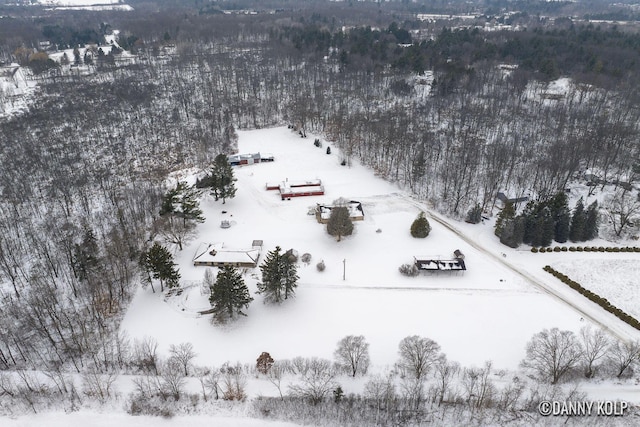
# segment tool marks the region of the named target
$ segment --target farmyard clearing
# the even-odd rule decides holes
[[[496,369],[515,369],[524,356],[525,345],[535,332],[554,327],[576,331],[586,323],[581,314],[553,297],[541,292],[496,259],[505,248],[490,240],[492,225],[460,226],[468,235],[474,235],[489,251],[480,251],[432,219],[432,233],[425,239],[413,239],[409,233],[409,226],[420,210],[420,205],[396,187],[377,177],[362,165],[341,166],[339,151],[332,146],[333,154],[326,155],[326,144],[320,149],[313,145],[313,137],[303,139],[286,128],[239,132],[240,153],[267,152],[275,155],[275,162],[235,168],[237,196],[223,204],[207,197],[200,203],[207,221],[198,227],[198,236],[176,255],[183,281],[194,285],[166,302],[149,288],[139,290],[121,326],[132,339],[151,336],[157,339],[164,354],[172,343],[191,342],[198,356],[194,363],[216,367],[225,362],[253,363],[261,351],[268,351],[276,360],[298,356],[331,358],[338,340],[348,334],[362,334],[369,341],[373,370],[392,365],[397,359],[397,342],[409,335],[420,335],[436,340],[448,358],[469,366],[492,360]],[[310,265],[299,264],[299,284],[295,298],[279,306],[263,305],[261,296],[254,294],[260,272],[258,268],[248,271],[244,277],[255,299],[247,312],[248,316],[224,327],[211,325],[209,317],[196,315],[198,310],[209,308],[208,298],[195,283],[202,280],[205,268],[191,265],[198,244],[222,242],[229,248],[247,248],[256,238],[264,241],[263,255],[277,246],[313,255]],[[365,220],[356,223],[353,235],[337,243],[308,211],[317,203],[330,203],[340,197],[363,202]],[[467,272],[406,278],[397,271],[400,264],[412,262],[414,254],[450,257],[455,249],[463,251],[468,268]],[[265,191],[266,182],[321,179],[326,191],[324,196],[294,198],[283,201],[274,191]],[[534,261],[532,270],[545,261],[544,255],[510,252],[508,262]],[[321,274],[314,266],[323,259],[327,267]],[[231,228],[220,229],[221,220],[230,220]],[[534,276],[550,281],[542,270]],[[343,264],[347,269],[343,281]]]

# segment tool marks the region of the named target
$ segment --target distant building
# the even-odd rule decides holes
[[[324,188],[320,179],[301,181],[289,181],[288,179],[279,183],[266,183],[266,190],[278,190],[282,200],[289,199],[293,197],[313,196],[318,195],[324,195]]]
[[[265,154],[259,153],[240,154],[236,154],[228,156],[229,164],[233,166],[250,165],[263,162],[273,162],[275,157],[271,154],[263,153]]]
[[[497,192],[496,197],[497,199],[501,201],[505,204],[509,203],[516,204],[523,202],[526,202],[530,199],[526,196],[516,197],[511,197],[507,196],[504,192]]]

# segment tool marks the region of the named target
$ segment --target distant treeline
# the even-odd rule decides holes
[[[442,29],[433,40],[413,40],[410,32],[393,23],[387,28],[380,31],[367,26],[346,31],[339,30],[332,32],[325,27],[313,24],[284,28],[277,36],[291,42],[295,48],[309,54],[324,55],[333,48],[338,56],[342,66],[350,68],[382,69],[391,66],[401,71],[423,72],[430,69],[445,71],[455,74],[471,71],[476,64],[482,61],[498,61],[518,65],[524,70],[534,73],[536,78],[551,80],[561,76],[570,76],[580,81],[591,82],[605,78],[616,80],[637,74],[640,69],[640,34],[619,31],[616,27],[602,28],[592,24],[551,29],[537,28],[527,31],[511,31],[485,32],[478,29]]]

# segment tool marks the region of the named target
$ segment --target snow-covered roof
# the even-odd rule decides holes
[[[250,249],[238,249],[226,248],[223,243],[201,243],[193,260],[194,265],[245,265],[250,264],[257,265],[261,251],[260,247],[255,246]]]
[[[418,269],[428,271],[455,271],[466,270],[466,266],[464,262],[461,258],[457,258],[453,259],[449,258],[445,259],[439,256],[415,256],[415,263]]]
[[[351,201],[345,206],[348,209],[350,218],[363,218],[364,214],[361,203],[357,201]],[[323,205],[317,204],[317,210],[320,214],[320,217],[324,220],[328,220],[331,214],[331,210],[336,206]]]

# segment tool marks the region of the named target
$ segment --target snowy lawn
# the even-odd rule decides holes
[[[321,149],[313,146],[314,136],[303,139],[285,128],[240,132],[239,153],[261,152],[274,154],[275,162],[235,168],[237,196],[223,204],[205,196],[201,204],[207,221],[198,227],[198,237],[175,255],[185,284],[190,286],[179,296],[166,299],[146,289],[139,289],[121,326],[131,338],[156,337],[164,354],[173,343],[192,342],[198,355],[197,364],[218,366],[227,361],[253,364],[261,351],[268,351],[276,359],[304,356],[332,357],[337,341],[345,335],[362,333],[369,343],[373,369],[381,369],[396,362],[398,342],[404,337],[415,334],[435,339],[449,358],[471,367],[492,359],[495,369],[515,369],[524,356],[525,345],[535,332],[552,327],[577,331],[583,325],[578,312],[535,288],[496,259],[507,248],[489,239],[491,224],[475,225],[456,223],[465,233],[489,246],[491,252],[477,250],[449,230],[432,220],[432,232],[426,239],[413,239],[409,233],[410,225],[422,207],[398,188],[379,178],[362,165],[341,166],[338,150],[332,146],[332,154],[326,155],[327,141]],[[246,272],[245,279],[255,299],[247,312],[248,316],[228,326],[216,326],[196,312],[209,307],[207,297],[195,282],[202,280],[205,268],[191,265],[198,244],[222,242],[229,248],[248,248],[256,238],[264,241],[263,254],[277,246],[313,255],[310,265],[299,264],[299,285],[295,298],[279,306],[266,306],[255,292],[260,273],[258,268]],[[339,197],[362,202],[366,220],[355,223],[355,234],[338,243],[307,211],[317,203],[330,204]],[[404,277],[397,270],[402,263],[413,263],[413,255],[430,255],[450,258],[457,248],[464,253],[468,271],[456,274],[424,275],[413,278]],[[275,191],[266,191],[265,183],[286,181],[321,179],[326,191],[325,196],[301,197],[283,201]],[[510,251],[508,262],[541,270],[544,255]],[[323,259],[327,269],[320,274],[314,265]],[[231,228],[220,229],[221,220],[231,221]]]
[[[552,267],[566,275],[586,288],[606,299],[612,304],[633,316],[640,319],[640,266],[640,259],[596,259],[594,260],[582,260],[570,262],[555,262]],[[624,272],[624,274],[614,274],[617,272]],[[640,254],[635,257],[640,258]]]
[[[174,427],[179,427],[183,426],[196,427],[214,426],[219,427],[293,427],[297,424],[261,420],[236,416],[201,415],[185,416],[177,416],[169,419],[147,416],[131,416],[124,413],[115,413],[111,412],[104,414],[96,412],[81,411],[76,413],[52,412],[44,414],[24,416],[13,419],[2,419],[2,426],[7,427],[27,427],[36,426],[57,427],[80,426],[105,427],[112,427],[116,425],[124,427],[149,427],[153,426]]]

